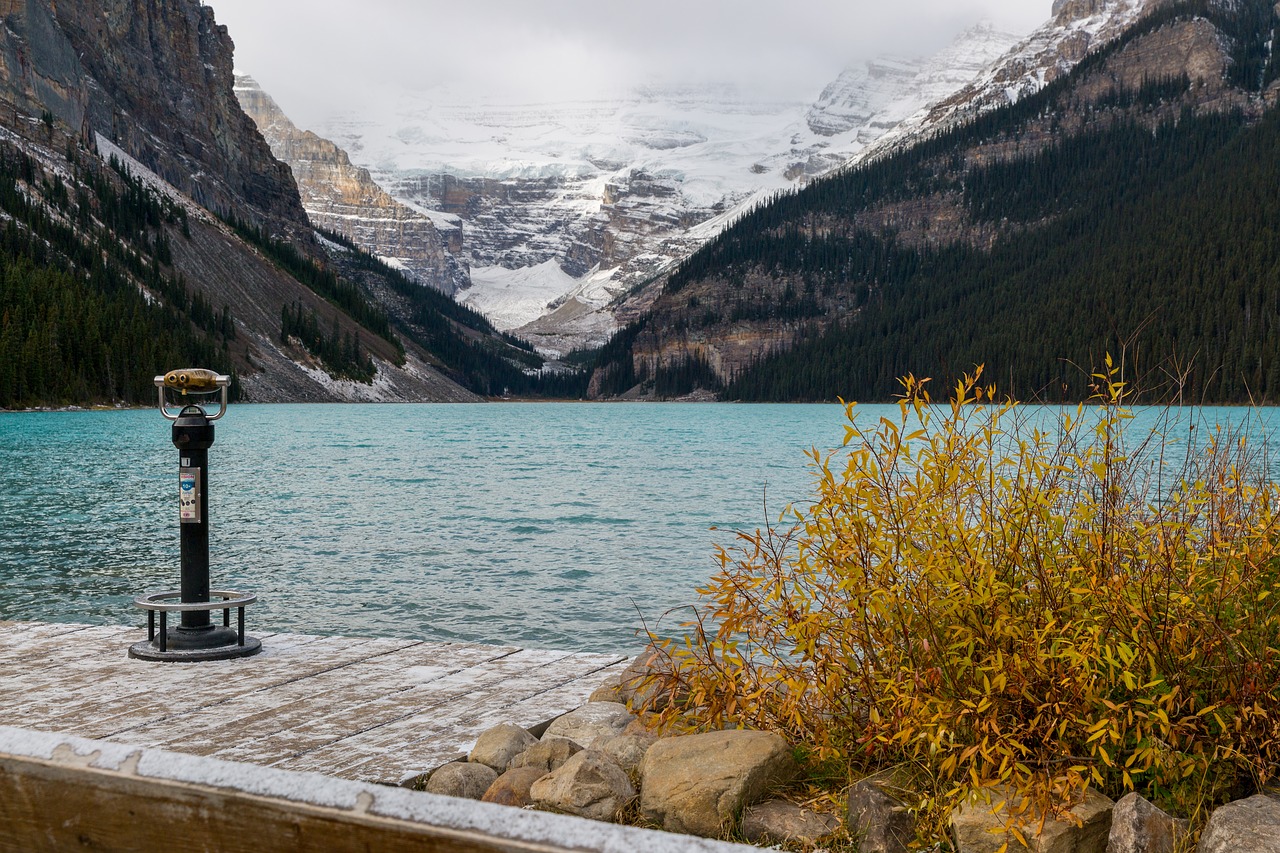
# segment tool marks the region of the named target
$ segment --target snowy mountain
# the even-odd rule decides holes
[[[400,201],[415,209],[459,217],[464,231],[462,259],[472,270],[471,282],[457,296],[553,353],[604,341],[616,326],[612,304],[660,275],[720,230],[738,209],[839,167],[895,125],[964,84],[1016,42],[1016,37],[982,25],[962,34],[948,49],[930,59],[888,59],[852,66],[810,103],[761,99],[729,86],[691,89],[652,88],[576,103],[512,103],[438,91],[410,94],[383,115],[339,115],[318,129]]]
[[[874,157],[910,146],[918,139],[976,115],[1017,101],[1037,91],[1070,71],[1092,50],[1116,38],[1147,12],[1173,0],[1055,0],[1051,19],[993,63],[909,116],[869,147],[859,159]]]
[[[808,126],[819,135],[830,136],[857,129],[864,144],[870,144],[920,110],[950,96],[971,82],[993,61],[1010,49],[1015,40],[1010,35],[983,24],[970,29],[946,49],[926,60],[880,60],[849,68],[824,91],[807,115]]]

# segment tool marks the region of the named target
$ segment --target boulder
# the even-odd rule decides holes
[[[1175,819],[1135,792],[1127,795],[1115,804],[1107,848],[1107,853],[1173,853],[1178,845],[1188,834],[1187,821]]]
[[[638,774],[645,755],[650,747],[659,739],[653,734],[624,734],[598,739],[593,748],[601,751],[608,755],[629,774]]]
[[[817,813],[785,800],[772,800],[746,807],[741,822],[741,832],[748,841],[759,844],[799,843],[809,847],[815,845],[821,837],[833,834],[841,824],[836,816]]]
[[[533,803],[531,788],[534,783],[547,774],[542,769],[531,767],[517,767],[504,772],[491,784],[482,797],[481,801],[522,808]]]
[[[641,811],[645,819],[669,831],[712,837],[720,835],[723,827],[737,819],[744,807],[758,801],[771,787],[790,781],[797,769],[790,747],[780,736],[771,733],[739,730],[714,732],[662,739],[649,748],[641,767],[642,780]]]
[[[1002,804],[1011,794],[1001,787],[977,792],[971,801],[958,806],[952,813],[952,830],[955,837],[957,853],[996,853],[1007,841],[1009,853],[1029,849],[1037,853],[1105,853],[1114,803],[1090,788],[1082,801],[1069,810],[1082,824],[1049,818],[1039,832],[1040,815],[1030,812],[1025,815],[1020,830],[1029,842],[1029,848],[1019,843],[1014,835],[1003,830],[1008,820],[1008,809]]]
[[[855,783],[849,791],[847,810],[847,826],[849,834],[856,839],[859,853],[906,853],[908,846],[915,836],[915,824],[914,817],[908,807],[895,796],[884,789],[883,780],[875,777]]]
[[[610,677],[592,692],[588,699],[588,702],[603,702],[622,703],[623,699],[619,684],[619,677],[615,675]]]
[[[657,734],[660,729],[660,720],[658,715],[645,712],[641,712],[636,719],[629,723],[621,734]]]
[[[635,717],[622,704],[607,702],[590,702],[585,705],[554,720],[543,735],[544,739],[556,737],[569,739],[585,748],[592,746],[597,738],[619,734]]]
[[[1197,853],[1280,853],[1280,800],[1264,794],[1257,794],[1246,799],[1233,802],[1216,809],[1211,815],[1199,842]]]
[[[642,711],[655,712],[663,710],[669,703],[670,696],[660,683],[661,675],[670,669],[666,656],[661,650],[651,644],[639,655],[634,659],[619,677],[619,700],[636,713]]]
[[[563,738],[545,738],[530,747],[512,762],[512,768],[527,767],[540,769],[544,774],[558,768],[568,761],[573,755],[581,751],[582,747],[573,741]]]
[[[533,783],[530,792],[534,804],[539,808],[602,821],[613,821],[636,798],[636,792],[625,772],[607,756],[595,750],[586,750],[576,754],[565,764]]]
[[[494,727],[481,734],[468,756],[468,761],[489,766],[499,774],[503,773],[511,766],[511,761],[539,740],[520,726],[504,724]]]
[[[498,775],[493,769],[483,764],[455,762],[442,766],[432,773],[426,783],[424,790],[431,793],[477,800],[481,799]]]

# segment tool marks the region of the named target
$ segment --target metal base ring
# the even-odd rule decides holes
[[[166,651],[160,651],[158,640],[149,641],[145,640],[134,644],[129,649],[129,657],[146,661],[195,662],[231,659],[252,656],[261,651],[261,641],[253,637],[245,636],[243,646],[234,640],[230,644],[201,648],[178,649],[170,643]]]

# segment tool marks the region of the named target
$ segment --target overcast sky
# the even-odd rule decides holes
[[[928,54],[940,49],[959,31],[983,19],[1016,33],[1026,33],[1049,18],[1052,0],[566,0],[207,0],[236,43],[236,70],[254,75],[299,125],[315,128],[328,113],[358,109],[397,88],[427,89],[448,85],[501,97],[550,100],[649,82],[729,82],[809,101],[849,63],[887,53]]]

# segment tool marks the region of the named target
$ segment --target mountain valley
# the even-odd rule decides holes
[[[1109,349],[1131,353],[1157,385],[1211,400],[1267,399],[1280,391],[1272,290],[1276,282],[1273,133],[1280,83],[1274,47],[1280,9],[1268,0],[1057,0],[1052,19],[1023,40],[979,25],[929,60],[888,58],[852,65],[810,102],[768,99],[733,87],[653,87],[568,103],[465,99],[426,89],[366,115],[341,115],[313,132],[299,129],[250,76],[233,76],[231,36],[197,0],[115,0],[99,13],[85,0],[7,0],[0,7],[0,196],[6,278],[0,298],[0,406],[143,401],[159,364],[197,361],[234,374],[237,394],[248,400],[472,400],[503,395],[643,399],[888,399],[906,371],[955,375],[986,361],[1005,388],[1034,398],[1077,399],[1087,392],[1087,366]]]

